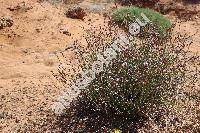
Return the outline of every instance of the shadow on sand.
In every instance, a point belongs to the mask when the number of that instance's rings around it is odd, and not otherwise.
[[[145,118],[142,118],[138,116],[128,116],[117,115],[119,116],[113,115],[107,115],[99,111],[95,111],[91,108],[84,104],[79,102],[80,103],[76,103],[76,105],[71,105],[71,108],[63,115],[57,117],[57,124],[59,127],[61,131],[66,132],[81,133],[85,133],[92,132],[90,133],[97,132],[102,132],[104,133],[109,132],[115,129],[119,129],[122,131],[127,131],[132,133],[136,133],[138,128],[139,128],[144,125],[143,124],[145,120]]]

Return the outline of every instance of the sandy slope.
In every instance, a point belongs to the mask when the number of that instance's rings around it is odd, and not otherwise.
[[[10,132],[23,131],[25,130],[43,132],[39,125],[45,125],[44,119],[47,117],[51,104],[57,97],[61,89],[54,87],[59,85],[50,72],[52,70],[56,71],[58,63],[55,54],[63,50],[76,39],[81,39],[81,37],[84,33],[82,27],[89,27],[89,19],[96,24],[102,23],[104,19],[96,14],[89,14],[84,21],[69,19],[64,16],[64,7],[56,7],[46,2],[42,3],[39,3],[34,0],[0,0],[0,16],[9,16],[14,20],[14,25],[10,28],[6,28],[0,31],[0,109],[0,132]],[[177,25],[177,32],[180,29],[182,33],[194,34],[198,29],[200,30],[200,20],[197,18],[196,20],[185,22],[181,22],[180,28]],[[200,51],[200,44],[199,40],[200,36],[200,31],[194,36],[194,44],[191,49],[194,51]],[[6,8],[12,8],[19,5],[23,8],[15,11],[10,11]],[[67,30],[73,35],[69,36],[62,33],[63,30]],[[66,53],[67,58],[70,59],[70,54]],[[21,2],[25,1],[25,5]]]

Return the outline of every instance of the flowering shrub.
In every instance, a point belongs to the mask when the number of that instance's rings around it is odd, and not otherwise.
[[[86,90],[82,92],[82,97],[87,105],[92,107],[96,110],[100,110],[109,114],[129,114],[142,115],[146,113],[153,107],[164,106],[168,100],[172,98],[173,94],[177,91],[177,87],[179,87],[185,82],[186,78],[186,73],[190,71],[187,68],[189,64],[193,61],[191,57],[187,57],[187,55],[183,49],[185,45],[181,44],[173,44],[170,36],[163,38],[157,37],[157,32],[156,34],[155,29],[151,29],[154,35],[150,36],[146,36],[143,40],[138,40],[130,41],[131,43],[130,47],[127,50],[119,52],[116,59],[113,59],[112,63],[96,76],[96,78],[88,85]]]
[[[187,37],[177,36],[173,39],[170,35],[161,38],[153,26],[147,27],[151,34],[144,32],[144,37],[141,39],[136,38],[129,40],[130,44],[127,49],[118,53],[116,58],[112,60],[108,67],[104,66],[103,71],[96,75],[96,76],[81,93],[77,99],[75,99],[68,111],[67,126],[62,126],[68,131],[74,131],[72,127],[81,126],[79,130],[80,131],[90,132],[101,131],[101,129],[119,129],[126,132],[133,132],[135,127],[130,125],[133,121],[137,120],[138,116],[143,118],[147,118],[147,125],[139,130],[144,131],[150,131],[154,132],[158,128],[162,131],[166,131],[177,132],[181,130],[186,131],[190,130],[195,131],[199,131],[198,126],[199,98],[200,98],[198,89],[194,90],[200,85],[198,79],[200,78],[199,63],[200,61],[199,56],[192,53],[187,49],[192,42],[188,43]],[[92,64],[96,59],[96,53],[98,53],[102,50],[109,47],[109,42],[111,43],[116,35],[113,31],[107,32],[109,28],[100,28],[101,32],[95,29],[95,32],[88,31],[88,36],[86,36],[87,48],[80,52],[81,60],[80,65],[83,69]],[[66,69],[61,69],[60,72],[62,81],[66,84]],[[191,91],[188,91],[189,88],[195,89]],[[86,56],[83,54],[88,54],[91,56]],[[191,112],[189,116],[187,111]],[[186,112],[183,111],[187,108]]]

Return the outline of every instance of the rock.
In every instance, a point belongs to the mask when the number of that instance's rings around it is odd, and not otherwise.
[[[35,29],[37,33],[40,33],[40,30],[41,29],[37,28]]]
[[[71,36],[71,33],[67,30],[61,30],[61,33],[67,35],[67,36]]]
[[[95,13],[101,13],[105,10],[105,6],[101,4],[96,4],[89,6],[89,11]]]
[[[71,36],[71,33],[68,31],[63,31],[63,34],[70,36]]]
[[[145,7],[148,8],[146,7],[150,8],[154,7],[158,2],[160,0],[119,0],[119,3],[123,5],[133,5],[141,7]]]
[[[197,16],[197,15],[199,11],[195,8],[193,8],[185,6],[181,3],[179,3],[172,1],[173,2],[162,3],[158,3],[156,7],[155,6],[155,10],[156,10],[161,13],[164,14],[172,14],[176,15],[179,19],[183,19],[187,20],[192,18],[196,16]]]
[[[75,6],[75,7],[70,8],[66,11],[65,15],[70,18],[76,19],[80,19],[83,20],[86,15],[86,13],[84,9],[79,6]]]

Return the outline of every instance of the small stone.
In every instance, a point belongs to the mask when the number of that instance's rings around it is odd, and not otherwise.
[[[16,118],[15,121],[17,123],[19,123],[21,121]]]
[[[32,111],[29,111],[27,114],[27,116],[31,116],[32,115]]]
[[[35,29],[37,33],[40,33],[40,29],[36,28],[38,29]]]
[[[71,36],[71,33],[69,31],[65,30],[64,32],[63,30],[63,34],[70,36]]]

